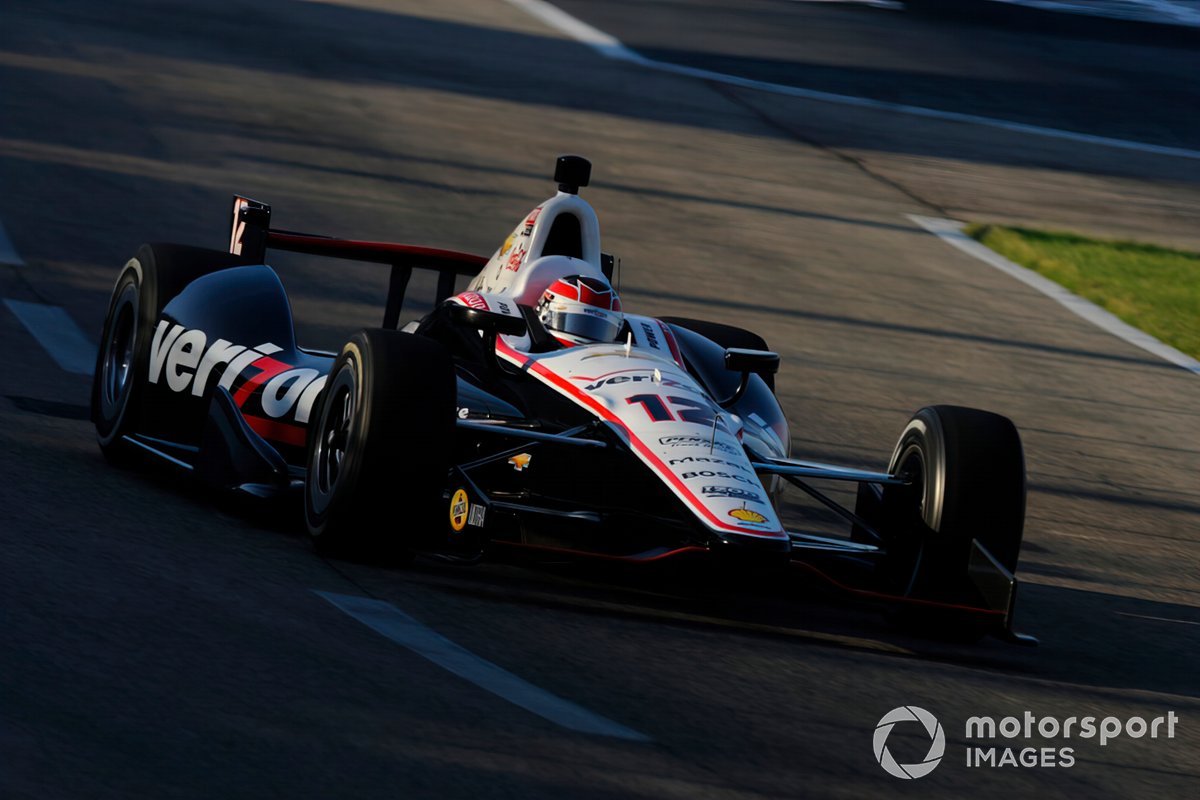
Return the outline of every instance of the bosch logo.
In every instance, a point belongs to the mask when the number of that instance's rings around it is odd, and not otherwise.
[[[882,768],[892,776],[903,779],[914,779],[923,777],[933,771],[941,761],[945,751],[945,734],[939,721],[927,710],[914,706],[903,706],[891,710],[881,718],[874,732],[873,743],[875,757]],[[916,722],[923,726],[931,741],[929,749],[922,761],[909,764],[901,764],[896,761],[887,747],[887,740],[896,724],[902,722]]]
[[[721,471],[705,470],[700,471],[684,472],[681,477],[685,480],[700,478],[721,478],[736,481],[747,484],[754,485],[755,481],[743,475],[735,474]]]

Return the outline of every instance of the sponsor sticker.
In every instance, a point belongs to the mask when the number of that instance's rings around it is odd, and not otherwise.
[[[524,229],[522,235],[527,236],[531,234],[534,226],[542,210],[541,206],[534,208],[524,222]]]
[[[702,447],[709,448],[713,451],[719,451],[733,456],[735,452],[733,447],[721,441],[711,439],[707,437],[691,435],[660,436],[659,443],[664,446],[671,447]]]
[[[466,490],[461,488],[454,493],[451,499],[449,516],[451,527],[455,532],[462,531],[467,524],[470,507]]]
[[[471,292],[467,292],[460,295],[460,298],[468,307],[479,310],[489,310],[489,306],[485,298],[477,293]]]
[[[728,515],[743,522],[761,524],[767,522],[767,518],[763,515],[755,511],[743,508],[729,510]]]
[[[150,384],[159,384],[161,379],[172,392],[203,396],[209,383],[215,380],[219,386],[232,392],[235,403],[242,408],[250,397],[259,391],[264,413],[271,418],[293,417],[296,423],[307,423],[315,400],[328,377],[311,368],[298,368],[270,357],[284,349],[274,343],[266,342],[249,348],[223,339],[210,340],[208,333],[161,319],[151,339],[147,379]],[[232,385],[245,376],[236,391]]]
[[[641,322],[640,325],[643,333],[650,347],[657,350],[662,349],[655,332],[652,326],[646,322]]]
[[[628,383],[640,383],[647,382],[661,385],[670,388],[678,389],[699,394],[699,390],[695,387],[670,378],[664,378],[660,370],[656,369],[642,373],[616,375],[612,377],[604,377],[584,386],[585,391],[596,391],[605,386],[613,386]],[[573,380],[586,380],[588,379],[572,376]]]
[[[527,453],[521,453],[508,459],[508,464],[513,466],[515,471],[519,472],[523,471],[529,466],[531,459],[531,455]]]
[[[478,503],[469,507],[468,524],[474,527],[483,528],[485,520],[486,507]]]
[[[707,470],[683,472],[681,476],[683,480],[689,480],[699,478],[719,478],[736,481],[752,485],[756,483],[754,480],[743,475],[721,471]]]
[[[512,271],[518,271],[524,258],[527,253],[527,249],[523,246],[518,246],[512,253],[505,265],[505,269]]]
[[[764,502],[760,496],[756,493],[748,490],[732,486],[711,485],[702,487],[701,494],[707,496],[720,497],[724,497],[751,502],[760,503]]]
[[[668,460],[671,466],[686,464],[718,464],[724,467],[729,467],[746,472],[751,471],[747,467],[741,464],[723,459],[714,457],[696,456],[688,456]]]

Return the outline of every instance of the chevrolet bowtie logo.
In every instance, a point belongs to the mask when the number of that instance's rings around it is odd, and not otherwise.
[[[531,460],[531,454],[523,453],[513,457],[508,460],[508,464],[512,465],[516,471],[520,472],[527,468]]]

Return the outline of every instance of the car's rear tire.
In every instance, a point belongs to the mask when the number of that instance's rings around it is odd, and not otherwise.
[[[919,410],[904,428],[891,458],[889,473],[906,475],[912,480],[908,486],[886,485],[874,501],[865,486],[856,509],[884,535],[888,556],[882,575],[886,590],[902,596],[947,604],[978,605],[979,597],[967,574],[972,540],[976,539],[1010,572],[1016,571],[1023,532],[1026,493],[1024,457],[1019,434],[1010,419],[990,412],[954,406],[932,406]],[[989,627],[976,613],[913,605],[893,613],[892,619],[898,626],[924,634],[963,640],[979,639]]]
[[[439,532],[445,527],[443,495],[451,460],[455,419],[456,380],[451,355],[440,343],[420,336],[381,329],[360,330],[344,345],[330,372],[310,430],[305,488],[305,519],[313,545],[322,554],[357,558],[372,557],[396,561],[408,558],[421,532]]]
[[[760,335],[738,327],[712,322],[687,318],[669,317],[662,317],[660,321],[687,329],[701,335],[724,348],[740,348],[756,350],[769,350],[766,341]],[[775,374],[765,373],[760,376],[771,390],[775,392]]]
[[[247,263],[244,258],[215,250],[172,244],[157,243],[142,245],[135,256],[126,263],[115,283],[101,335],[91,391],[91,413],[102,453],[112,463],[123,466],[131,463],[137,454],[124,438],[132,429],[137,416],[138,378],[144,371],[155,324],[166,304],[196,278],[218,270]]]

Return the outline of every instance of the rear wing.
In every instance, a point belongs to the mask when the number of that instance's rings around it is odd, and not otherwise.
[[[242,256],[252,263],[265,263],[266,252],[269,248],[306,254],[390,265],[391,269],[383,322],[383,328],[396,329],[413,269],[426,269],[439,273],[434,303],[439,303],[453,295],[457,276],[475,276],[488,262],[488,258],[462,252],[393,243],[341,239],[324,236],[270,229],[271,209],[269,205],[244,197],[234,195],[229,248],[230,253]]]

